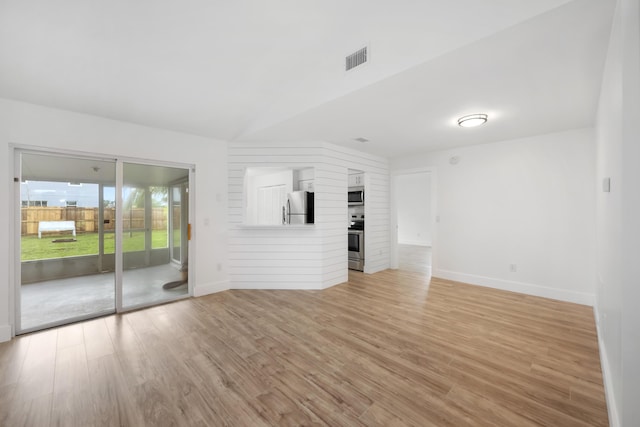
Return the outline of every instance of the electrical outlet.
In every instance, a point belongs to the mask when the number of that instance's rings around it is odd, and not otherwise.
[[[510,272],[517,272],[517,265],[515,264],[510,264]]]

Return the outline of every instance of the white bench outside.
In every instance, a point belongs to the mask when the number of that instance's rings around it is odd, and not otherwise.
[[[74,237],[76,236],[76,232],[75,221],[40,221],[38,224],[38,238],[41,238],[42,232],[51,232],[72,231]]]

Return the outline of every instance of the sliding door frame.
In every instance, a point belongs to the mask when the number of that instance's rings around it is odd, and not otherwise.
[[[122,242],[123,222],[123,202],[122,198],[124,163],[134,163],[153,166],[160,166],[188,169],[188,215],[187,224],[194,224],[195,214],[195,165],[189,164],[149,160],[127,157],[120,157],[101,154],[18,144],[9,144],[13,159],[12,175],[14,184],[12,217],[13,231],[9,236],[9,247],[13,249],[14,260],[9,266],[9,281],[15,285],[9,287],[8,297],[13,303],[9,305],[9,312],[12,337],[21,334],[91,319],[117,313],[125,312],[187,298],[193,296],[194,287],[193,280],[189,280],[187,294],[171,300],[123,308],[122,303],[123,273],[124,262]],[[114,281],[115,293],[114,309],[70,318],[27,329],[21,329],[21,288],[22,284],[21,261],[21,197],[22,153],[30,153],[60,157],[69,157],[115,163],[116,222],[114,231],[115,247],[115,277]],[[104,185],[99,183],[99,233],[103,233],[103,195]],[[189,264],[190,276],[195,277],[195,257],[190,257]],[[99,241],[99,260],[104,254],[104,235]],[[195,254],[192,240],[188,239],[188,254]]]
[[[124,164],[128,163],[151,166],[178,168],[188,170],[188,179],[185,181],[190,189],[195,183],[195,165],[170,162],[155,161],[124,157],[117,158],[116,171],[116,216],[119,220],[116,221],[116,235],[120,237],[124,230],[124,221],[122,220],[124,203],[123,197],[124,179]],[[125,306],[123,304],[123,285],[124,261],[122,243],[122,238],[116,238],[116,274],[121,275],[116,281],[116,313],[123,313],[149,307],[189,298],[193,296],[194,280],[188,280],[187,285],[187,293],[168,300]],[[188,201],[189,211],[186,230],[190,224],[194,224],[195,212],[191,207],[195,205],[195,193],[190,190],[188,194]],[[189,259],[189,270],[192,272],[191,277],[195,272],[195,264]],[[191,239],[187,240],[189,246],[188,253],[193,250]],[[148,187],[145,192],[147,198],[150,193]],[[172,183],[167,183],[170,191]],[[171,252],[168,259],[172,262]],[[170,250],[171,245],[167,244]],[[167,207],[171,210],[171,205]],[[144,249],[148,251],[149,247]]]
[[[34,327],[23,329],[21,324],[22,316],[21,308],[22,298],[21,294],[22,278],[21,237],[21,195],[22,167],[22,154],[34,154],[68,158],[70,157],[88,161],[113,162],[114,166],[118,166],[115,158],[107,156],[93,155],[85,153],[64,151],[65,150],[52,150],[44,148],[18,145],[10,145],[13,152],[14,191],[13,216],[14,233],[12,233],[13,241],[10,241],[10,247],[13,248],[14,258],[13,269],[10,268],[10,277],[15,285],[10,287],[10,293],[9,297],[14,303],[9,305],[13,311],[9,314],[13,320],[12,325],[12,337],[18,334],[22,334],[108,315],[116,312],[115,305],[113,310],[104,310],[51,322]],[[100,211],[103,205],[103,199],[98,201]],[[101,260],[101,249],[99,241],[99,249],[98,260]],[[103,184],[98,184],[101,197]],[[117,288],[115,280],[113,287]]]

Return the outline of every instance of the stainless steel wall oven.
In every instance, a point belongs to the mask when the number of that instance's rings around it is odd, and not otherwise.
[[[364,230],[358,230],[348,229],[348,268],[354,270],[363,271],[364,263]]]

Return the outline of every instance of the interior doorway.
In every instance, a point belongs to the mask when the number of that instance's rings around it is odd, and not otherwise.
[[[16,150],[16,167],[20,188],[16,210],[18,223],[16,251],[16,333],[20,334],[63,324],[183,298],[190,295],[187,271],[190,167],[154,165],[118,160],[24,150]]]
[[[435,210],[435,172],[429,168],[424,170],[400,171],[392,175],[392,225],[394,223],[392,241],[392,256],[391,267],[424,273],[430,276],[433,268],[433,249],[436,231]]]

